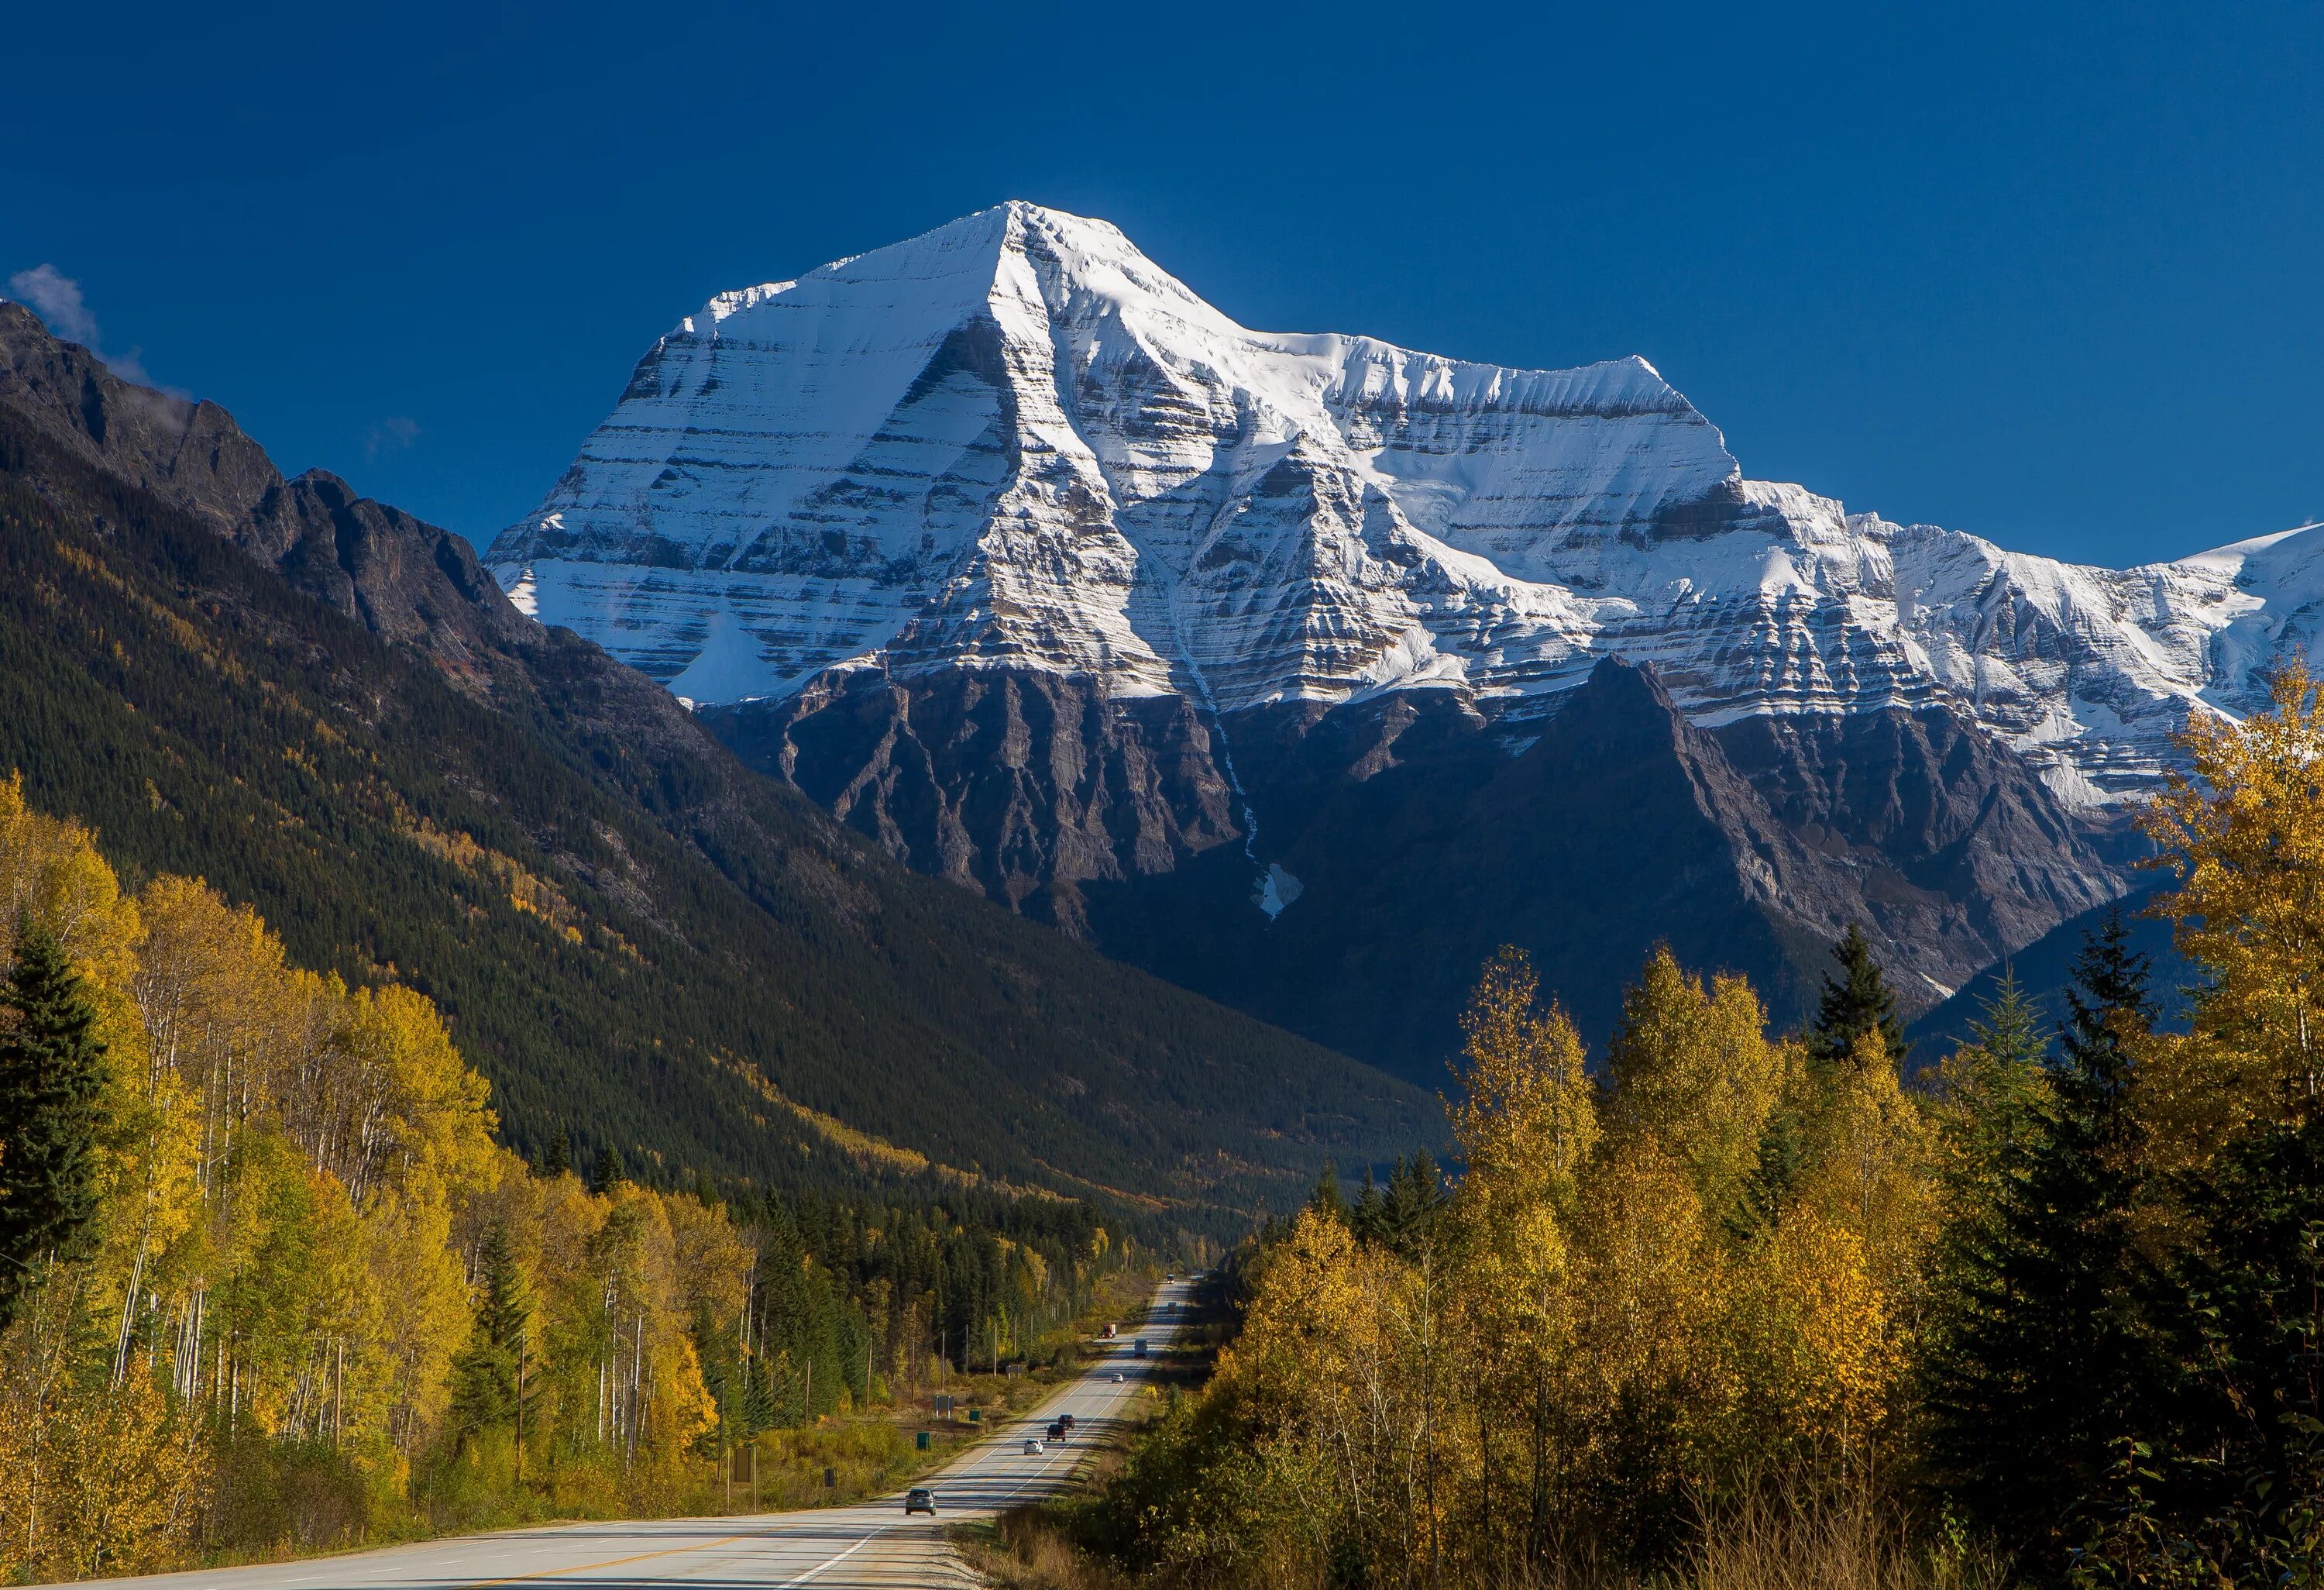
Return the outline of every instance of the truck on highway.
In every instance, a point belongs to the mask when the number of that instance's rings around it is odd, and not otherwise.
[[[1140,1336],[1133,1340],[1133,1357],[1144,1360],[1148,1355],[1148,1339]]]

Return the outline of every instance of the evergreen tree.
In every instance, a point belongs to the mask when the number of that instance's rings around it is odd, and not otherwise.
[[[1430,1156],[1424,1151],[1416,1152],[1408,1161],[1400,1158],[1393,1167],[1384,1202],[1383,1234],[1388,1244],[1402,1253],[1414,1253],[1433,1234],[1434,1219],[1444,1197],[1438,1170]]]
[[[538,1175],[544,1179],[551,1179],[569,1173],[573,1168],[571,1141],[566,1126],[560,1124],[553,1135],[537,1169]]]
[[[81,1258],[88,1246],[98,1201],[94,1143],[99,1128],[105,1043],[94,1032],[96,1014],[58,940],[44,929],[26,927],[20,933],[16,961],[0,1002],[0,1328],[5,1328],[46,1262]]]
[[[2126,1148],[2134,1123],[2126,1105],[2136,1041],[2152,1031],[2157,1012],[2150,993],[2151,958],[2131,948],[2126,918],[2118,903],[2111,907],[2097,930],[2088,933],[2076,960],[2073,985],[2068,991],[2069,1015],[2060,1035],[2064,1063],[2052,1067],[2052,1080],[2064,1096],[2068,1113],[2087,1118],[2106,1148]]]
[[[1386,1200],[1369,1164],[1365,1169],[1361,1188],[1350,1214],[1350,1225],[1360,1242],[1375,1243],[1384,1240],[1386,1229]]]
[[[2047,1054],[2048,1041],[2043,1033],[2040,1012],[2015,977],[2013,966],[2006,964],[1993,996],[1981,1002],[1981,1018],[1969,1023],[1974,1046],[1998,1065],[2015,1070],[2040,1067]]]
[[[2265,1583],[2313,1583],[2324,1546],[2324,1112],[2312,1111],[2300,1125],[2267,1129],[2235,1145],[2188,1199],[2198,1230],[2181,1255],[2175,1276],[2183,1302],[2173,1321],[2173,1356],[2190,1369],[2190,1390],[2162,1476],[2169,1488],[2161,1500],[2181,1521],[2226,1520],[2237,1539],[2225,1542],[2235,1555],[2260,1558]],[[2295,1569],[2303,1539],[2308,1554],[2304,1579]]]
[[[631,1180],[623,1159],[616,1144],[608,1143],[600,1154],[594,1191],[603,1194]]]
[[[1982,1019],[1970,1022],[1970,1041],[1946,1062],[1940,1077],[1946,1102],[1945,1132],[1953,1149],[1957,1179],[1955,1198],[1991,1207],[1995,1179],[2020,1163],[2048,1086],[2044,1077],[2049,1048],[2038,1011],[2006,968],[1993,997],[1982,1003]]]
[[[1807,1167],[1807,1124],[1794,1104],[1780,1098],[1769,1111],[1759,1134],[1757,1154],[1728,1228],[1742,1240],[1773,1227]]]
[[[1348,1207],[1338,1179],[1334,1164],[1327,1157],[1308,1201],[1310,1208],[1321,1215],[1342,1223],[1349,1219]]]
[[[1958,1283],[1939,1299],[1928,1388],[1932,1453],[1946,1486],[2010,1544],[2034,1547],[2052,1544],[2080,1498],[2098,1493],[2124,1438],[2153,1433],[2156,1397],[2170,1377],[2153,1343],[2153,1275],[2133,1239],[2130,1214],[2140,1188],[2126,1094],[2135,1044],[2153,1025],[2146,957],[2131,952],[2119,910],[2085,938],[2046,1090],[2019,1141],[2005,1144],[1990,1215],[1956,1217],[1946,1235],[1956,1253]]]
[[[1845,1065],[1866,1031],[1879,1029],[1888,1054],[1901,1069],[1907,1051],[1904,1023],[1895,1008],[1895,999],[1861,929],[1852,924],[1831,951],[1842,969],[1840,979],[1825,978],[1817,1014],[1805,1038],[1810,1065],[1825,1072]]]
[[[510,1425],[517,1419],[521,1387],[527,1403],[533,1394],[529,1384],[530,1326],[534,1306],[530,1286],[511,1249],[504,1226],[496,1221],[485,1233],[480,1251],[479,1295],[470,1342],[452,1361],[451,1419],[463,1438],[489,1428]]]

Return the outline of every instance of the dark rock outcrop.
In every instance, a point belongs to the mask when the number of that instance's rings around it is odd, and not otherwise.
[[[385,640],[427,650],[464,689],[489,692],[496,671],[493,654],[532,642],[540,632],[512,607],[464,539],[359,494],[340,477],[318,468],[287,480],[221,405],[192,401],[122,381],[85,348],[56,339],[23,307],[0,300],[0,400],[40,424],[45,434],[89,463],[196,515],[227,540]]]
[[[2011,950],[2112,896],[2117,874],[2091,837],[2014,753],[1939,710],[1693,726],[1649,670],[1609,659],[1534,722],[1497,722],[1458,690],[1412,690],[1340,707],[1282,705],[1211,721],[1179,700],[1104,701],[1086,681],[986,668],[897,679],[868,670],[832,676],[798,698],[713,710],[706,721],[751,763],[792,782],[897,855],[1085,936],[1111,954],[1259,1016],[1429,1083],[1458,1043],[1455,1017],[1481,961],[1502,943],[1522,945],[1588,1032],[1602,1038],[1618,1014],[1619,994],[1654,943],[1667,940],[1688,964],[1748,973],[1786,1021],[1811,1009],[1832,942],[1853,922],[1870,932],[1910,1004],[1925,1008]],[[1298,897],[1271,920],[1252,903],[1260,873],[1271,866],[1291,878]],[[1258,832],[1246,855],[1246,803]]]
[[[783,702],[706,709],[702,719],[750,764],[792,782],[846,824],[912,866],[980,890],[998,901],[1086,938],[1083,884],[1159,874],[1240,835],[1239,816],[1202,715],[1182,697],[1106,700],[1085,680],[1025,670],[966,669],[903,682],[870,670],[836,671]]]

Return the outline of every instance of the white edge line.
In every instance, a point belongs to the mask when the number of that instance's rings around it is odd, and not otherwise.
[[[894,1527],[890,1524],[881,1526],[846,1550],[833,1557],[787,1583],[781,1590],[791,1590],[795,1586],[802,1585],[861,1550]]]

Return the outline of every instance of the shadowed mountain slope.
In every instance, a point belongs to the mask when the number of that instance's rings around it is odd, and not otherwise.
[[[1323,1153],[1369,1159],[1430,1131],[1431,1105],[1379,1073],[1094,954],[948,885],[919,878],[845,833],[800,795],[747,772],[658,686],[567,633],[544,629],[511,609],[462,540],[364,497],[320,471],[285,481],[223,411],[125,384],[14,306],[0,304],[0,769],[21,768],[33,802],[90,821],[127,873],[194,872],[262,911],[300,960],[360,980],[390,968],[443,1004],[468,1056],[492,1078],[511,1140],[536,1146],[562,1124],[587,1149],[612,1142],[659,1165],[784,1181],[961,1170],[1008,1184],[1115,1188],[1216,1216],[1303,1185]]]

